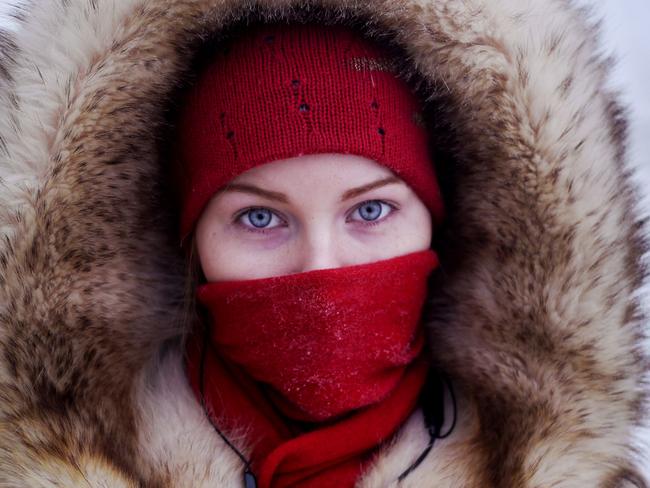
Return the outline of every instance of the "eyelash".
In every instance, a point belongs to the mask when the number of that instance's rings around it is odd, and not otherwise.
[[[392,210],[386,216],[378,220],[370,221],[356,221],[360,226],[367,227],[375,226],[382,223],[393,215],[395,210],[400,210],[398,206],[392,203],[383,200],[375,199],[359,202],[346,216],[346,222],[350,222],[350,216],[361,207],[366,204],[372,202],[378,202],[387,205]],[[267,209],[267,207],[262,207],[256,206],[254,207],[248,207],[244,209],[235,216],[233,220],[234,223],[248,232],[251,232],[257,234],[266,234],[274,230],[275,227],[269,229],[261,228],[252,228],[241,223],[240,219],[246,215],[250,211],[262,208]],[[277,212],[271,210],[272,213],[286,224],[286,220],[280,216]]]

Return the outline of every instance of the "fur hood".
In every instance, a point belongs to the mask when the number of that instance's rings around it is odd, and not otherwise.
[[[448,214],[446,227],[437,236],[442,268],[431,290],[427,322],[436,364],[449,374],[459,394],[459,423],[449,438],[438,442],[421,465],[399,485],[411,487],[642,487],[635,433],[645,423],[647,354],[638,293],[647,278],[641,262],[647,246],[625,155],[625,120],[617,102],[605,87],[609,64],[599,55],[595,29],[583,12],[567,0],[40,0],[14,10],[21,27],[0,37],[0,487],[190,487],[241,486],[241,463],[213,431],[187,385],[179,353],[184,277],[164,175],[165,143],[176,92],[189,78],[192,55],[204,40],[250,20],[314,19],[358,25],[366,34],[402,49],[406,75],[417,81],[427,103],[426,117],[435,147]],[[359,487],[397,487],[396,477],[420,454],[428,439],[417,410],[360,481]]]

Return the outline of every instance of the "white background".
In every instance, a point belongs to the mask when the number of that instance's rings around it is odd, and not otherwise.
[[[644,212],[650,215],[650,0],[575,0],[580,4],[593,6],[595,15],[603,19],[601,46],[606,54],[613,54],[618,61],[611,80],[611,86],[621,92],[622,99],[628,110],[630,123],[628,160],[636,170],[635,177],[643,198],[642,207]],[[8,0],[0,0],[0,26],[14,26],[4,15],[9,6]],[[645,292],[645,302],[650,313],[650,289]],[[648,468],[648,474],[650,478],[650,453],[645,464]],[[650,444],[650,431],[646,437]]]
[[[593,4],[603,20],[603,45],[606,51],[614,54],[619,61],[613,74],[612,85],[621,91],[629,112],[631,121],[630,130],[629,160],[639,168],[638,174],[645,199],[645,208],[650,209],[650,0],[582,0],[582,4]]]
[[[643,199],[641,203],[643,212],[650,215],[650,0],[581,0],[582,4],[592,4],[597,13],[603,20],[603,30],[602,45],[607,53],[614,54],[618,62],[611,81],[611,86],[620,91],[629,114],[630,123],[629,134],[628,160],[636,169],[636,181]],[[642,451],[645,455],[645,476],[650,480],[650,429],[642,435]],[[646,287],[641,296],[647,313],[650,318],[650,287]],[[646,256],[646,260],[650,265],[650,256]]]

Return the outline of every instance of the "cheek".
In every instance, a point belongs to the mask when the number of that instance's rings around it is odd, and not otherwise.
[[[287,249],[287,236],[280,233],[260,236],[244,234],[246,231],[224,228],[214,228],[212,229],[197,229],[197,246],[202,269],[208,281],[219,281],[242,280],[260,278],[284,273],[282,267],[287,261],[290,256]]]
[[[409,223],[410,229],[408,233],[409,241],[410,245],[414,247],[414,251],[424,250],[431,247],[433,229],[432,228],[432,218],[430,213],[426,207],[421,203],[414,211]]]
[[[223,239],[201,252],[199,251],[201,266],[207,280],[211,282],[244,279],[250,278],[250,270],[254,269],[256,260],[259,265],[259,256],[246,252],[242,251],[241,247],[236,245],[231,240]]]
[[[243,279],[246,275],[246,270],[251,266],[247,259],[247,255],[243,253],[238,254],[236,250],[226,246],[220,246],[218,251],[213,252],[206,256],[201,256],[201,265],[207,280],[211,282],[220,281],[226,281],[239,279]]]
[[[369,227],[369,230],[363,230],[356,233],[355,237],[359,244],[369,252],[382,259],[386,259],[427,249],[431,246],[432,235],[431,218],[429,211],[422,205],[404,207],[395,215],[387,220],[385,224]]]
[[[225,225],[217,219],[213,219],[209,221],[199,222],[196,229],[196,241],[201,267],[205,276],[208,281],[218,281],[223,280],[237,272],[237,266],[241,261],[241,256],[237,255],[237,247],[233,245],[232,239],[229,239],[225,231],[224,233]]]
[[[292,257],[285,255],[244,252],[240,250],[233,250],[230,252],[225,252],[215,257],[209,264],[209,273],[204,272],[208,281],[228,281],[247,280],[279,276],[295,272],[291,264]]]

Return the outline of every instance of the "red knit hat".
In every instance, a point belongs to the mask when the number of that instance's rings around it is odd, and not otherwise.
[[[315,153],[348,153],[367,157],[389,168],[412,188],[433,215],[434,226],[443,219],[443,204],[428,150],[427,134],[422,122],[420,104],[405,82],[397,78],[391,70],[392,62],[379,47],[347,27],[310,24],[269,24],[259,26],[236,40],[228,49],[215,54],[188,95],[180,113],[178,151],[182,206],[181,215],[181,234],[182,240],[192,231],[202,211],[216,191],[238,175],[254,167],[277,160]]]

